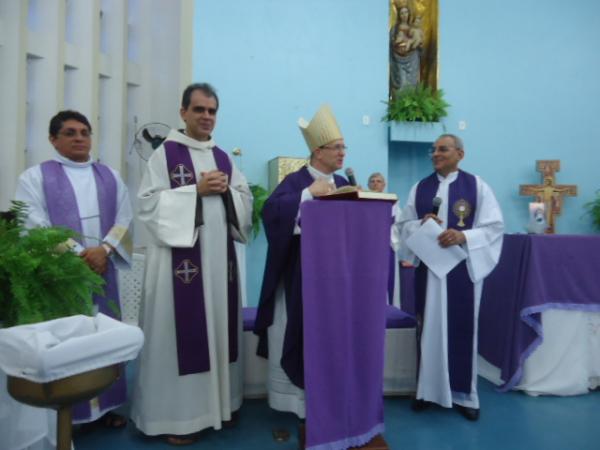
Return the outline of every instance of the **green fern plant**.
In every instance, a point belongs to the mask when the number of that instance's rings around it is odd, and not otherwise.
[[[92,314],[92,294],[102,294],[104,281],[100,276],[93,272],[79,256],[70,251],[61,250],[68,239],[75,237],[76,233],[64,227],[53,227],[26,229],[24,224],[27,213],[26,205],[21,202],[13,202],[10,211],[0,214],[0,320],[7,326],[33,323],[76,314]]]
[[[450,105],[443,99],[443,90],[434,90],[427,86],[420,84],[415,86],[408,86],[396,91],[389,102],[385,102],[388,106],[387,113],[382,120],[388,121],[411,122],[437,122],[443,117],[447,116],[447,109]]]
[[[253,203],[252,222],[253,238],[256,238],[260,232],[261,226],[262,215],[262,211],[264,204],[268,197],[268,191],[260,185],[256,184],[251,184],[250,189],[253,195]]]
[[[600,231],[600,190],[596,191],[596,197],[592,201],[588,202],[583,205],[586,210],[587,214],[591,216],[593,225],[596,230]]]

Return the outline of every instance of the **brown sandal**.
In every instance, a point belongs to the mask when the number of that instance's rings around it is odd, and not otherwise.
[[[180,435],[165,435],[165,441],[169,444],[175,446],[184,446],[193,444],[199,440],[199,433],[192,433],[194,434]]]
[[[111,412],[109,412],[102,416],[100,420],[103,426],[107,428],[119,429],[124,428],[127,424],[127,419],[121,415]]]

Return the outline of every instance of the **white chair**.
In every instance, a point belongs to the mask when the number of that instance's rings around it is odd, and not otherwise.
[[[145,255],[140,253],[134,253],[132,257],[132,265],[131,270],[118,270],[119,293],[121,305],[122,322],[129,324],[138,326],[139,322],[139,316],[142,293],[145,259]]]

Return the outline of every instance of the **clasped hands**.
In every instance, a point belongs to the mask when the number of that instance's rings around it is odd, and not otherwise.
[[[108,263],[108,256],[106,250],[101,246],[94,247],[90,247],[83,250],[79,255],[93,271],[100,275],[104,273],[107,269]]]
[[[438,242],[441,247],[445,248],[449,247],[453,245],[460,245],[466,242],[466,238],[463,232],[458,230],[452,229],[445,229],[438,237]],[[431,219],[441,225],[442,221],[438,216],[432,213],[427,213],[422,219],[421,223],[424,223],[426,220]]]
[[[200,181],[197,182],[197,191],[200,196],[204,196],[220,194],[226,192],[228,188],[228,177],[224,172],[217,170],[211,170],[213,171],[201,172],[200,175]]]

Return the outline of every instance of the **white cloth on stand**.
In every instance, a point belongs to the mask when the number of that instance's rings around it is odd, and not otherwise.
[[[0,407],[0,450],[45,450],[55,448],[56,442],[56,414],[54,410],[29,406],[12,399],[5,388],[6,384],[6,374],[36,382],[45,383],[134,359],[143,344],[143,334],[139,328],[122,323],[99,313],[96,317],[74,316],[28,325],[17,326],[0,330]]]
[[[142,331],[137,327],[124,324],[100,313],[93,317],[79,315],[28,325],[17,326],[0,330],[0,367],[6,374],[40,383],[49,382],[134,359],[142,346],[144,339]]]
[[[523,376],[514,390],[521,390],[530,395],[550,395],[567,396],[584,394],[597,387],[600,376],[600,313],[572,310],[550,309],[540,313],[543,330],[543,341],[525,361],[523,365]],[[480,356],[480,375],[497,385],[503,384],[500,369]]]

